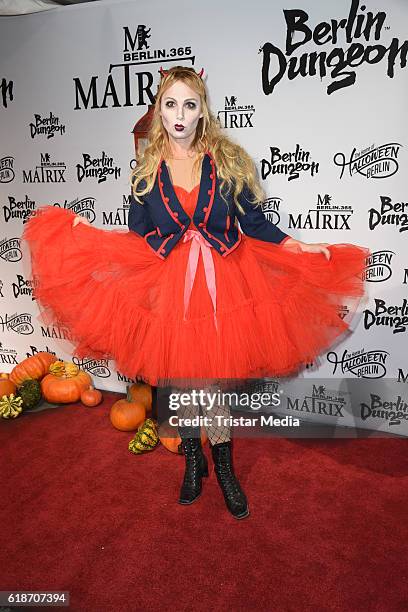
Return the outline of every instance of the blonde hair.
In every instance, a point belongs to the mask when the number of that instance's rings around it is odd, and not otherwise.
[[[193,170],[194,175],[201,166],[205,151],[209,151],[215,162],[217,174],[220,180],[220,195],[226,203],[222,190],[226,187],[226,194],[230,193],[232,186],[234,202],[241,212],[245,212],[237,199],[245,184],[249,187],[255,197],[254,203],[259,203],[266,197],[259,183],[254,162],[242,147],[224,134],[217,120],[208,107],[204,82],[192,67],[175,66],[167,70],[166,75],[161,77],[157,92],[152,120],[148,135],[148,143],[143,153],[136,156],[136,167],[131,173],[130,177],[134,197],[140,204],[144,203],[137,196],[142,196],[151,191],[155,183],[157,170],[160,159],[171,157],[171,151],[167,132],[162,123],[160,112],[162,98],[166,90],[177,81],[183,81],[200,96],[203,115],[198,122],[194,139],[192,143],[192,149],[197,152],[197,158],[194,163]],[[136,192],[137,186],[143,179],[147,182],[144,190]]]

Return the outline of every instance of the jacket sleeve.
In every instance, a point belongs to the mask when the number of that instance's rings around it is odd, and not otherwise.
[[[267,219],[260,206],[256,206],[248,199],[253,196],[252,192],[246,184],[237,199],[245,211],[245,216],[235,207],[236,215],[243,232],[248,235],[256,239],[279,244],[291,237],[284,232],[276,225]]]
[[[154,227],[145,205],[139,204],[136,200],[131,189],[130,206],[128,216],[128,226],[129,230],[133,231],[142,236],[143,237],[150,231],[154,230]]]

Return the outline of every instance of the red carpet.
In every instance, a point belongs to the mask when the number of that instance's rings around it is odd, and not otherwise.
[[[2,494],[2,523],[0,549],[1,577],[0,590],[69,590],[71,595],[70,611],[121,612],[140,610],[201,611],[215,610],[330,611],[402,611],[408,608],[407,560],[408,456],[406,439],[392,438],[322,440],[316,439],[234,439],[234,466],[248,497],[251,516],[239,522],[229,515],[213,472],[204,482],[203,496],[189,507],[176,504],[185,458],[170,453],[161,445],[148,455],[135,456],[126,448],[133,434],[114,430],[108,417],[110,404],[119,396],[106,392],[104,403],[95,408],[72,405],[24,415],[14,420],[0,422]]]

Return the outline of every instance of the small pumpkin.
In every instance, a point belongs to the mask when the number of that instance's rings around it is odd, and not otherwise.
[[[18,386],[26,379],[41,379],[48,373],[50,365],[57,360],[56,356],[47,352],[42,351],[23,360],[14,367],[9,377],[12,382]]]
[[[150,412],[152,407],[152,388],[148,383],[136,382],[126,388],[129,389],[129,393],[132,400],[136,402],[140,402],[144,404],[147,412]]]
[[[169,432],[172,431],[176,434],[176,428],[171,426],[167,420],[166,422],[160,425],[159,432],[159,437],[160,441],[166,449],[174,453],[183,454],[181,443],[181,437],[178,435],[168,436]],[[205,428],[201,426],[200,438],[201,436],[201,444],[203,445],[208,441],[208,436]]]
[[[131,396],[129,387],[127,387],[127,396],[118,400],[112,405],[110,412],[110,419],[113,426],[120,431],[131,431],[136,429],[146,420],[146,408],[145,404],[139,401],[133,401]]]
[[[56,376],[51,373],[47,374],[41,381],[41,391],[46,401],[59,404],[72,403],[79,401],[82,392],[89,387],[92,382],[90,375],[86,372],[82,370],[79,370],[77,375],[71,376],[66,375],[62,376]]]
[[[65,373],[65,362],[62,360],[57,360],[49,366],[49,373],[51,373],[55,376],[63,377]]]
[[[4,395],[9,395],[16,392],[16,385],[11,379],[10,381],[9,374],[7,373],[0,373],[0,398]]]
[[[23,401],[21,397],[16,397],[12,392],[9,396],[3,395],[0,399],[0,416],[3,418],[15,418],[19,416],[23,410],[22,405]]]
[[[101,403],[102,399],[102,392],[96,389],[91,385],[89,387],[81,392],[80,399],[82,403],[86,406],[92,407],[96,406]]]
[[[129,450],[135,454],[140,454],[151,451],[156,447],[159,441],[156,422],[153,419],[149,418],[145,420],[143,424],[139,426],[138,430],[134,438],[130,441],[128,446]]]
[[[32,409],[36,407],[40,402],[42,398],[41,388],[40,381],[33,379],[27,379],[19,386],[17,392],[18,396],[22,398],[23,401],[22,406],[23,411]]]

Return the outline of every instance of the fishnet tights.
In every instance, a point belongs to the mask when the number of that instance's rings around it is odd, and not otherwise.
[[[213,406],[207,410],[209,403],[191,404],[184,406],[180,406],[177,411],[178,417],[183,419],[192,418],[202,415],[208,417],[208,424],[204,425],[211,445],[224,442],[231,440],[230,425],[229,426],[230,408],[228,403],[222,404],[222,400],[219,402],[215,401]],[[214,391],[211,389],[206,389],[206,391]],[[208,398],[204,401],[208,402]]]

